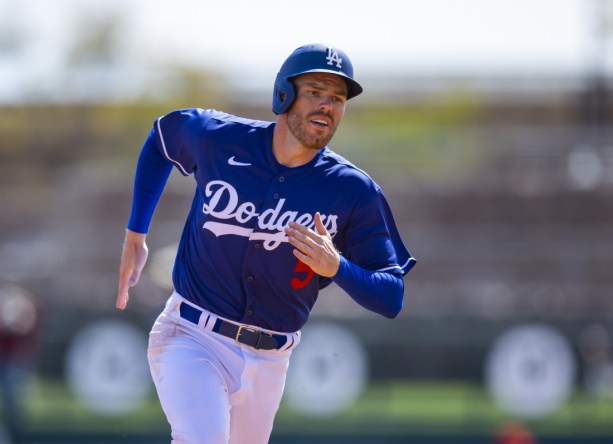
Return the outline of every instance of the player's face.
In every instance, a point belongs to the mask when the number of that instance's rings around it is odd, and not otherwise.
[[[311,149],[320,149],[327,145],[333,136],[344,115],[347,92],[346,83],[338,75],[323,73],[308,73],[294,79],[297,97],[287,115],[289,129],[296,139],[304,146]]]

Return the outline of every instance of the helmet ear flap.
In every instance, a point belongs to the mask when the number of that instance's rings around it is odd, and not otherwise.
[[[281,76],[277,76],[274,87],[272,109],[274,113],[278,115],[286,112],[290,108],[296,97],[294,84],[288,79]]]

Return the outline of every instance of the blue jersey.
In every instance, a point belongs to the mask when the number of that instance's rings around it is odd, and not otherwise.
[[[402,242],[383,192],[369,176],[327,147],[321,149],[308,164],[291,168],[279,164],[272,153],[272,140],[275,123],[245,119],[213,110],[187,109],[173,112],[158,119],[154,125],[153,136],[160,153],[184,175],[194,175],[197,184],[193,201],[180,242],[173,273],[175,289],[187,299],[204,308],[232,320],[282,332],[298,331],[306,321],[321,289],[332,281],[317,275],[295,257],[283,229],[292,221],[313,228],[315,212],[320,212],[324,225],[333,238],[336,247],[346,259],[368,270],[376,270],[403,275],[416,263]]]

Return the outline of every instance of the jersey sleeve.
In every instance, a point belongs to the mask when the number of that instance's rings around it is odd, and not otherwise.
[[[405,245],[400,235],[389,204],[382,191],[379,188],[379,197],[382,210],[386,225],[388,229],[392,245],[396,255],[397,260],[403,275],[407,274],[413,267],[416,263],[416,259],[412,255]]]
[[[195,150],[201,146],[202,142],[202,134],[210,117],[210,112],[206,110],[192,108],[174,111],[157,119],[154,124],[154,130],[159,149],[164,156],[185,176],[192,174],[197,167],[197,156]]]
[[[140,233],[147,233],[149,229],[156,206],[160,198],[169,176],[172,170],[172,166],[167,159],[163,157],[157,148],[155,141],[154,131],[152,130],[149,135],[144,144],[138,159],[134,182],[132,206],[130,217],[128,223],[128,228],[133,231]]]
[[[399,273],[393,273],[374,271],[364,269],[353,263],[341,256],[338,272],[332,279],[337,284],[344,290],[357,302],[365,308],[369,310],[380,314],[388,318],[393,318],[397,316],[402,309],[404,300],[404,283],[402,277]]]
[[[362,193],[357,204],[346,236],[347,242],[345,248],[348,259],[360,266],[367,269],[404,275],[409,272],[415,264],[416,260],[405,246],[400,235],[389,204],[382,190],[374,184],[371,189]]]

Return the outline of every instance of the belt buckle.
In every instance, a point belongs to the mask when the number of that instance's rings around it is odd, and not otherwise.
[[[262,331],[256,328],[245,325],[240,325],[237,332],[235,337],[235,341],[239,344],[248,346],[254,349],[258,350],[260,339],[263,335],[272,337],[272,334]],[[251,345],[240,341],[240,337],[243,330],[246,330],[258,334],[258,339],[255,345]]]

